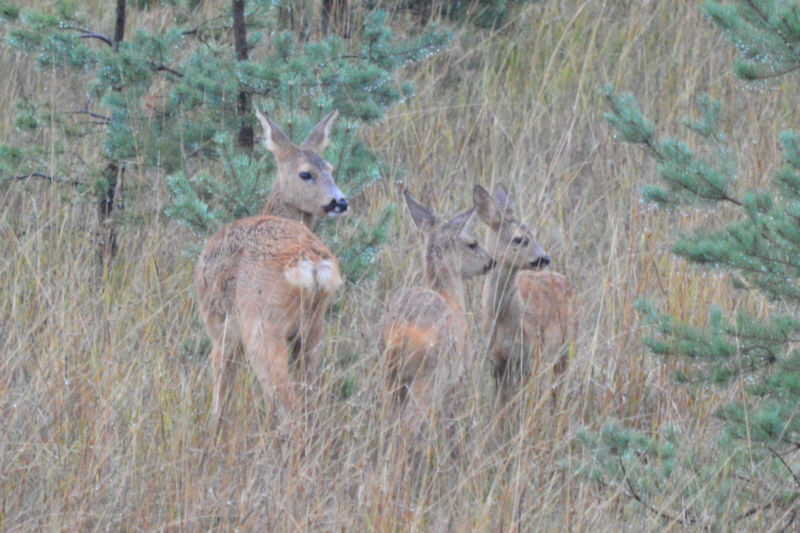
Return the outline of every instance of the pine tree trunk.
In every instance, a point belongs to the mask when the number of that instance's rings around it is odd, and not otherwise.
[[[113,212],[118,194],[118,188],[121,184],[121,178],[124,168],[120,170],[119,162],[113,159],[102,173],[106,183],[106,190],[100,196],[98,203],[98,248],[97,253],[100,272],[101,277],[103,271],[112,259],[116,256],[118,249],[118,234],[112,218]],[[113,42],[113,47],[116,52],[124,38],[124,34],[126,18],[126,0],[117,0],[115,27]]]
[[[106,265],[114,258],[118,250],[118,239],[117,230],[113,223],[112,217],[118,190],[121,186],[124,167],[120,168],[116,161],[110,161],[103,173],[107,186],[106,190],[100,197],[98,203],[98,234],[99,240],[98,257],[101,274]]]
[[[323,35],[327,35],[330,31],[346,38],[349,37],[348,18],[347,16],[348,4],[347,0],[322,0],[321,27],[321,31]]]
[[[234,43],[237,61],[247,61],[249,53],[247,39],[245,12],[245,0],[232,0],[232,13],[233,21]],[[250,108],[250,96],[245,90],[239,92],[237,99],[237,112],[240,122],[238,141],[240,147],[247,151],[252,151],[254,143],[254,130],[250,118],[251,113]]]

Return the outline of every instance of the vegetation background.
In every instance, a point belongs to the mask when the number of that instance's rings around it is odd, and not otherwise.
[[[682,227],[721,225],[726,214],[695,210],[657,211],[641,200],[640,187],[654,181],[654,166],[638,149],[617,142],[604,120],[603,87],[636,94],[644,111],[666,134],[680,132],[700,92],[725,102],[723,129],[739,152],[739,180],[751,187],[765,185],[781,161],[776,145],[779,129],[799,123],[797,93],[786,79],[747,86],[730,73],[735,51],[692,2],[547,0],[520,3],[500,27],[489,29],[460,24],[449,49],[402,72],[416,85],[416,94],[361,131],[366,145],[384,159],[381,178],[361,194],[352,214],[370,225],[400,200],[395,183],[401,182],[440,213],[453,213],[470,203],[473,184],[509,184],[521,219],[528,221],[553,259],[552,267],[573,279],[581,320],[578,348],[568,370],[565,400],[553,413],[546,401],[531,401],[515,424],[504,424],[491,407],[493,393],[488,368],[481,366],[464,390],[456,426],[437,426],[421,448],[413,445],[383,402],[374,325],[388,291],[420,281],[419,240],[403,210],[398,208],[387,241],[375,256],[379,275],[349,281],[337,297],[331,317],[322,397],[303,431],[287,441],[271,429],[253,374],[241,371],[232,403],[230,430],[219,443],[207,429],[211,390],[207,345],[191,287],[193,260],[185,251],[195,235],[162,215],[172,200],[163,173],[129,165],[127,187],[148,183],[146,206],[141,202],[120,234],[117,257],[97,282],[94,199],[73,195],[64,184],[0,176],[0,404],[4,429],[0,438],[0,530],[415,530],[419,531],[644,530],[690,523],[711,527],[762,530],[791,523],[789,512],[719,498],[719,489],[735,484],[739,472],[705,468],[720,455],[718,407],[744,395],[745,383],[725,388],[673,384],[671,377],[685,362],[654,358],[642,344],[634,301],[645,296],[688,324],[704,325],[709,305],[766,316],[771,307],[757,296],[731,288],[724,273],[709,275],[670,254],[670,245]],[[576,438],[611,424],[635,428],[677,446],[647,459],[665,471],[645,497],[630,480],[612,481],[593,471],[596,456]],[[6,46],[0,49],[0,139],[15,137],[14,102],[37,94],[59,102],[82,90]],[[128,32],[169,21],[172,8],[164,2],[130,16]],[[105,3],[89,1],[84,9],[112,28],[114,12]],[[90,162],[101,150],[88,139],[72,148],[77,157]],[[414,14],[390,9],[390,24],[401,32]],[[765,502],[774,491],[774,480],[757,481]],[[471,284],[471,310],[477,310],[480,281]],[[207,0],[196,7],[217,11],[224,0]],[[485,348],[474,327],[475,347]],[[456,448],[446,436],[456,430]]]

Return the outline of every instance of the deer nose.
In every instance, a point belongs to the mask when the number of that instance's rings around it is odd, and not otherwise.
[[[543,268],[548,265],[549,265],[550,261],[550,260],[549,256],[538,257],[535,261],[531,261],[531,265],[535,268]]]
[[[489,262],[486,266],[484,270],[484,273],[486,273],[490,271],[491,269],[495,267],[497,263],[496,262],[493,258],[490,258]]]
[[[330,215],[334,215],[343,213],[348,210],[348,202],[344,197],[339,199],[332,199],[331,202],[323,206],[323,210]]]

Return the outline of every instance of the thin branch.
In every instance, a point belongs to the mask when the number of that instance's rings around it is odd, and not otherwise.
[[[685,526],[696,525],[696,520],[691,518],[685,519],[674,517],[667,513],[658,509],[646,502],[644,500],[636,491],[625,469],[622,459],[618,457],[618,461],[624,477],[627,486],[630,492],[632,498],[655,514],[664,519]]]
[[[767,450],[773,454],[783,465],[790,474],[794,481],[797,488],[800,488],[800,480],[783,458],[780,454],[778,454],[772,447],[767,447]]]
[[[13,176],[4,180],[5,181],[17,180],[21,181],[29,179],[38,179],[55,183],[69,185],[77,187],[85,185],[81,182],[76,180],[71,180],[64,178],[59,178],[36,172],[30,174]]]
[[[785,524],[784,528],[788,530],[790,525],[793,523],[796,517],[797,513],[796,509],[795,511],[792,511],[791,516],[787,523]]]
[[[772,507],[773,505],[772,503],[768,503],[762,506],[749,509],[738,516],[734,518],[734,521],[738,521],[743,519],[748,518],[760,512],[765,511]]]
[[[180,78],[184,77],[184,74],[173,69],[162,64],[157,66],[152,69],[156,72],[166,72]]]
[[[68,27],[64,29],[76,31],[80,33],[79,38],[84,39],[97,39],[103,42],[113,48],[113,42],[111,39],[104,35],[89,31],[84,29],[71,27]]]
[[[110,117],[109,117],[85,110],[76,111],[67,112],[64,114],[71,115],[85,115],[98,120],[103,124],[108,124],[110,121]]]
[[[743,204],[742,202],[734,198],[730,197],[723,193],[719,199],[719,200],[726,201],[730,202],[737,206],[741,207]],[[695,174],[713,189],[720,190],[720,188],[705,177],[701,172],[697,171]]]

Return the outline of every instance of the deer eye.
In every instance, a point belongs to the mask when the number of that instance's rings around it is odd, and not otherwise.
[[[516,237],[512,239],[512,243],[518,245],[523,243],[523,238],[521,237]]]
[[[299,173],[299,177],[303,180],[305,181],[309,181],[313,179],[313,177],[310,173],[306,171],[303,171]]]
[[[478,247],[478,246],[477,242],[473,242],[469,244],[468,243],[468,248],[472,250],[476,250]]]

